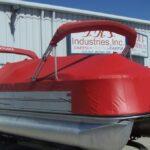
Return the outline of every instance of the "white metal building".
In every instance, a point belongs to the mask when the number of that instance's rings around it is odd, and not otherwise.
[[[109,19],[119,21],[129,25],[130,26],[135,28],[139,32],[144,34],[148,36],[148,49],[150,52],[150,21],[143,20],[126,17],[107,14],[89,11],[69,8],[43,4],[28,2],[16,0],[0,0],[0,45],[4,46],[8,46],[27,49],[30,49],[36,52],[40,56],[42,55],[49,43],[51,38],[55,31],[61,24],[66,22],[75,20],[100,19]],[[10,55],[9,56],[5,54],[0,54],[0,64],[10,61],[13,61],[24,58],[22,56]],[[57,54],[62,55],[66,55],[67,49],[65,38],[57,47]],[[145,65],[150,66],[150,55],[146,58],[139,56],[134,57],[139,61],[144,62]]]

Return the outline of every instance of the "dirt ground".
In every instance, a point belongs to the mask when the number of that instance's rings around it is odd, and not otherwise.
[[[150,138],[141,138],[136,141],[142,144],[148,148],[148,150],[150,150]],[[127,146],[122,150],[136,150],[138,149],[131,147]]]

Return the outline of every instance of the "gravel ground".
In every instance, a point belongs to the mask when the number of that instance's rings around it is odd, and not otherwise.
[[[148,148],[148,150],[150,150],[150,138],[141,138],[136,141],[142,144]],[[127,146],[122,150],[136,150],[138,149],[131,147]]]

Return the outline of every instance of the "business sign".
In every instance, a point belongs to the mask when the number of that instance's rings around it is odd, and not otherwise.
[[[139,34],[138,32],[135,46],[132,50],[131,53],[134,55],[145,57],[148,57],[148,36],[140,33]]]
[[[86,32],[74,33],[69,36],[68,39],[68,52],[72,54],[100,54],[118,52],[116,53],[121,53],[125,47],[126,43],[126,39],[124,36],[108,31],[88,31]],[[135,55],[146,57],[147,57],[147,52],[148,46],[147,37],[141,34],[138,36],[135,48],[133,50],[132,54]]]

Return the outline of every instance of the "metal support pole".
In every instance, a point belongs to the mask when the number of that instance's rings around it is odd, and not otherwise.
[[[32,77],[32,81],[36,81],[36,80],[40,73],[43,67],[43,66],[45,63],[47,59],[51,52],[52,52],[53,48],[50,44],[47,49],[42,57],[42,58],[40,62],[35,71],[35,72]]]
[[[129,45],[126,45],[126,46],[122,52],[122,56],[128,56],[126,55],[130,52],[131,48]]]

